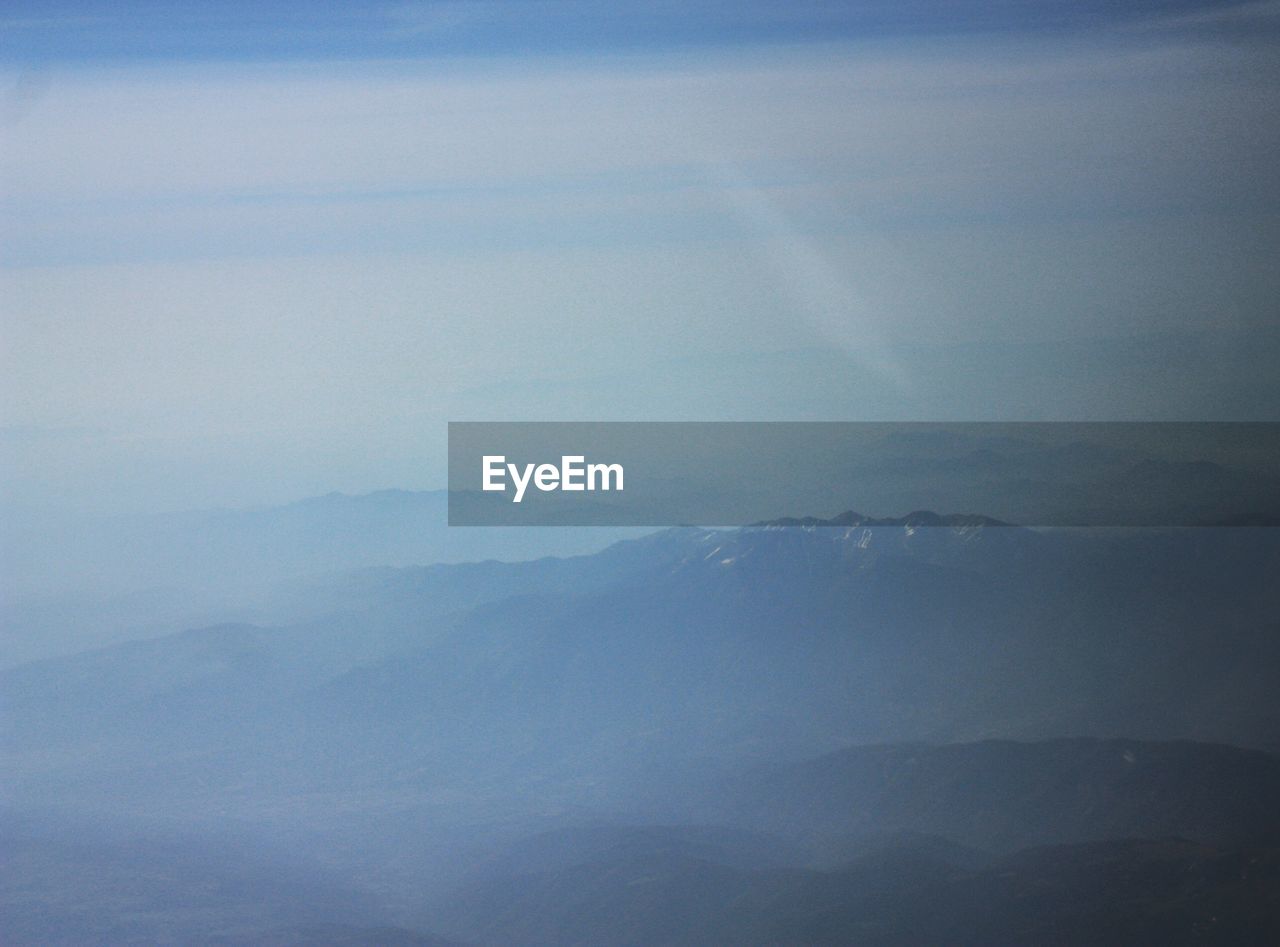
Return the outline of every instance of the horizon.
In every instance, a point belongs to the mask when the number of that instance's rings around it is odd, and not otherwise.
[[[138,5],[126,19],[106,3],[11,5],[1,31],[0,252],[0,494],[7,505],[100,512],[265,504],[323,492],[443,486],[447,420],[687,420],[1280,419],[1278,273],[1271,260],[1280,236],[1280,136],[1268,95],[1280,68],[1280,4],[1270,3],[819,4],[780,12],[760,3],[730,13],[708,2],[677,18],[662,4],[415,4],[351,8],[294,4]]]

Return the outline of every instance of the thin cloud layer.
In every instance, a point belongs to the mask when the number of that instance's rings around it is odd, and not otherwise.
[[[5,425],[102,429],[129,438],[185,438],[233,469],[247,438],[364,440],[350,452],[366,454],[423,418],[510,411],[513,384],[527,410],[566,410],[565,390],[590,390],[578,416],[669,416],[673,402],[692,417],[764,415],[822,401],[826,416],[916,415],[941,409],[913,362],[914,347],[1080,339],[1186,330],[1255,329],[1275,325],[1280,125],[1274,119],[1277,49],[1266,30],[1246,39],[1169,23],[1148,29],[962,35],[619,54],[255,63],[148,61],[51,66],[10,75],[0,147],[0,243]],[[686,372],[665,392],[600,391],[594,380],[687,358],[749,358],[807,349],[836,352],[853,375],[869,377],[888,394],[838,401],[799,397],[792,380],[710,408],[708,377]],[[1034,385],[1030,366],[1016,390],[974,375],[941,406],[980,417],[984,405],[1023,405],[1029,416],[1055,416],[1078,377]],[[367,471],[340,484],[349,490],[388,482]],[[1269,16],[1269,11],[1215,9],[1214,17]]]

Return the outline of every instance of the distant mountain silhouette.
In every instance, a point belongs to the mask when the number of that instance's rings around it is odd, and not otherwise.
[[[1037,531],[966,517],[947,521],[666,530],[576,558],[353,570],[308,585],[312,617],[290,624],[225,623],[0,671],[5,806],[12,815],[43,813],[55,827],[26,849],[0,908],[22,920],[23,941],[154,939],[158,923],[226,938],[301,937],[321,924],[336,941],[438,935],[473,943],[1188,942],[1265,942],[1274,925],[1275,860],[1280,732],[1279,537],[1271,530]],[[264,851],[326,868],[263,880]],[[76,855],[83,819],[126,841]],[[177,847],[173,869],[155,876],[156,842]],[[187,905],[158,920],[148,904]]]
[[[333,609],[323,618],[286,629],[214,628],[0,672],[8,707],[2,723],[15,745],[44,746],[61,734],[94,733],[106,745],[133,746],[130,730],[146,725],[153,741],[265,756],[263,766],[278,766],[272,721],[290,720],[290,759],[347,738],[355,751],[340,762],[390,772],[423,755],[448,760],[479,745],[495,760],[532,740],[545,755],[593,753],[600,763],[625,768],[637,752],[701,758],[815,754],[852,743],[1125,734],[1275,747],[1280,711],[1272,695],[1280,648],[1274,625],[1280,594],[1267,578],[1280,559],[1269,530],[1208,530],[1111,536],[967,525],[951,527],[750,528],[730,531],[670,530],[576,559],[372,571],[334,580],[320,593]],[[220,720],[235,718],[239,725],[229,740]]]
[[[1280,848],[1221,849],[1175,839],[1121,840],[1027,850],[984,869],[967,869],[905,851],[882,851],[837,870],[738,870],[698,859],[676,856],[613,856],[563,871],[496,880],[461,894],[435,918],[496,945],[633,943],[667,945],[707,944],[908,945],[927,943],[970,944],[1266,944],[1280,934]]]
[[[847,511],[834,517],[826,519],[814,517],[784,518],[751,524],[756,527],[778,526],[785,527],[946,527],[954,528],[1013,525],[992,518],[974,514],[938,514],[931,511],[915,511],[902,517],[874,518],[852,511]]]
[[[527,529],[449,530],[446,492],[387,490],[361,495],[334,493],[279,506],[247,510],[203,510],[151,515],[58,518],[0,515],[7,541],[22,553],[0,561],[0,582],[7,592],[0,604],[0,667],[207,624],[296,622],[322,615],[331,580],[351,570],[504,559],[516,561],[593,552],[641,530]]]
[[[948,745],[887,745],[850,748],[803,763],[755,773],[716,795],[728,804],[718,810],[721,819],[818,844],[833,837],[872,837],[885,832],[929,833],[974,848],[1006,852],[1030,846],[1121,838],[1175,837],[1239,846],[1269,832],[1280,837],[1280,756],[1211,744],[1075,738],[1030,743],[1001,741]]]

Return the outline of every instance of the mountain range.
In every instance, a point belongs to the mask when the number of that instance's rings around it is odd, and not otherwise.
[[[918,514],[893,523],[850,514],[828,523],[783,521],[735,530],[669,529],[577,557],[357,569],[314,580],[310,615],[292,624],[218,624],[1,670],[6,848],[25,859],[5,887],[6,914],[24,919],[14,942],[74,942],[88,910],[144,942],[161,930],[184,942],[314,938],[339,944],[405,936],[471,943],[1205,942],[1264,942],[1277,925],[1277,828],[1280,824],[1280,643],[1276,626],[1280,541],[1269,529],[1029,530],[978,518]],[[263,912],[252,878],[278,863],[299,886],[274,893],[284,907]],[[86,858],[153,907],[125,907],[114,889],[83,892]],[[195,910],[158,919],[154,912],[191,886],[209,894]],[[173,872],[152,873],[156,846],[185,854]],[[74,924],[62,908],[74,895],[88,898]],[[218,865],[218,880],[202,877],[196,864]]]

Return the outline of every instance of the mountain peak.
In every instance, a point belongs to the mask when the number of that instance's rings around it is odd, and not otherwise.
[[[949,527],[949,528],[984,526],[1002,527],[1014,525],[1003,521],[977,514],[940,514],[927,510],[914,511],[902,517],[875,518],[850,510],[831,518],[807,517],[797,518],[787,517],[753,523],[753,527]]]

